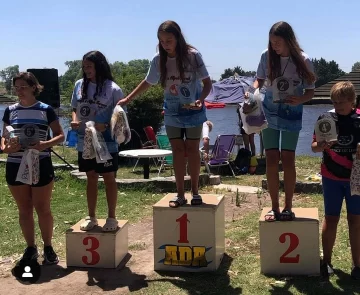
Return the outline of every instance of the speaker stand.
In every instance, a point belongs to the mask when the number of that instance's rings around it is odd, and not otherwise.
[[[75,169],[71,164],[66,161],[64,157],[62,157],[58,154],[51,148],[50,147],[50,151],[54,154],[61,160],[69,167],[73,170],[75,170]]]

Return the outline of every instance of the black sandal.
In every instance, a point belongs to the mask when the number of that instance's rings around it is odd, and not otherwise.
[[[192,196],[191,205],[202,205],[202,197],[198,194]]]
[[[270,222],[278,221],[279,219],[279,214],[280,216],[279,212],[276,211],[272,209],[273,210],[268,211],[268,213],[266,213],[264,217],[265,221]]]
[[[293,221],[295,218],[295,214],[290,210],[292,209],[285,209],[281,212],[280,219],[282,221]]]
[[[185,197],[181,197],[177,196],[175,197],[169,201],[169,207],[174,208],[178,208],[176,207],[182,206],[186,204],[187,204],[187,199]],[[174,203],[174,206],[170,206],[171,203]]]

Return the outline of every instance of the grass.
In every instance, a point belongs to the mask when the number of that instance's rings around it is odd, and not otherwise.
[[[241,219],[226,223],[226,238],[230,245],[226,249],[226,254],[220,268],[214,273],[160,273],[147,280],[149,288],[140,290],[133,294],[230,294],[254,294],[258,295],[273,294],[343,294],[359,294],[360,287],[358,282],[351,279],[349,274],[351,266],[351,262],[346,216],[344,208],[338,230],[338,235],[334,250],[333,261],[336,273],[328,282],[322,280],[318,277],[285,277],[267,276],[260,274],[260,263],[258,223],[260,211],[254,211],[244,214]],[[319,207],[320,225],[322,221],[323,208],[321,195],[300,195],[295,202],[296,207]]]
[[[69,171],[64,171],[57,169],[55,186],[53,191],[52,210],[54,217],[54,244],[60,256],[64,257],[65,253],[65,231],[74,224],[87,215],[87,209],[85,191],[85,182],[77,180],[70,176]],[[22,253],[24,249],[24,241],[18,225],[18,213],[16,204],[7,187],[5,180],[5,165],[0,163],[0,184],[1,188],[0,199],[0,230],[2,238],[0,241],[0,256],[9,256],[18,253]],[[142,191],[124,191],[118,190],[117,217],[120,219],[127,219],[131,222],[137,222],[140,218],[151,214],[152,210],[152,205],[158,201],[164,195]],[[99,192],[97,210],[98,218],[107,218],[107,207],[104,187],[103,183],[99,183]],[[40,233],[38,229],[36,233],[37,239],[37,243],[41,246]]]
[[[261,183],[262,179],[266,178],[265,158],[258,159],[258,167],[254,175],[245,174],[247,175],[239,175],[234,178],[233,176],[221,176],[221,182],[229,184],[239,184],[249,186],[261,187]],[[309,176],[319,173],[320,169],[321,157],[303,156],[297,156],[295,163],[298,181],[306,181]],[[280,179],[283,179],[283,172],[280,164],[279,171],[280,169]]]
[[[359,294],[360,287],[358,282],[351,280],[349,275],[351,264],[351,260],[345,208],[343,210],[339,225],[337,239],[334,250],[333,263],[337,273],[327,282],[323,281],[318,277],[271,277],[260,274],[259,224],[258,220],[260,212],[257,207],[246,211],[239,218],[226,223],[226,236],[228,247],[223,261],[219,269],[213,273],[158,273],[146,278],[145,287],[134,289],[132,294],[192,294],[254,294],[258,295],[267,294]],[[52,210],[54,217],[54,246],[61,257],[65,257],[65,231],[73,224],[77,222],[86,215],[85,183],[75,179],[70,176],[69,172],[57,169],[56,174],[56,180],[52,203]],[[18,223],[18,213],[16,205],[7,187],[5,180],[5,164],[0,164],[0,230],[1,234],[0,251],[2,257],[14,256],[22,254],[24,247],[24,241]],[[121,219],[128,219],[132,224],[152,214],[152,205],[162,198],[165,194],[135,190],[119,190],[118,195],[117,216]],[[295,199],[294,207],[319,207],[320,225],[323,217],[323,203],[321,195],[300,195]],[[298,174],[305,176],[318,171],[320,159],[308,157],[298,157],[296,162]],[[225,178],[227,182],[246,184],[256,186],[263,175],[247,176],[240,176],[235,179]],[[103,184],[99,184],[99,194],[97,211],[99,217],[106,217],[107,209]],[[232,198],[235,203],[241,206],[246,203],[246,196],[240,193],[237,199],[235,193]],[[130,245],[130,250],[144,250],[145,244],[136,242]],[[69,161],[76,163],[76,154],[69,149],[65,149],[69,154],[65,155]],[[40,234],[37,226],[36,235],[38,244],[41,245]],[[121,167],[119,170],[123,175],[134,174],[130,172],[121,172]],[[212,187],[203,188],[203,191],[211,191]],[[268,200],[261,206],[268,206]]]

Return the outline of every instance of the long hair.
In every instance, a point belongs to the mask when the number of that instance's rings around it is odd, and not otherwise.
[[[176,49],[176,57],[177,69],[179,72],[181,80],[184,81],[185,77],[185,68],[187,64],[190,64],[189,53],[189,49],[194,49],[196,48],[186,42],[181,30],[180,26],[174,21],[169,20],[164,22],[159,26],[157,34],[159,38],[159,33],[164,32],[173,34],[177,42]],[[158,48],[160,56],[160,81],[161,85],[165,88],[166,84],[167,69],[166,67],[167,57],[167,53],[162,46],[159,40]]]
[[[94,63],[95,67],[96,75],[96,90],[93,97],[95,101],[97,95],[101,95],[103,86],[105,80],[109,80],[114,81],[114,79],[111,73],[110,66],[104,55],[99,51],[90,51],[83,56],[83,62],[86,60]],[[82,91],[81,89],[83,99],[87,99],[87,91],[90,80],[86,76],[85,72],[83,70],[83,78]]]
[[[287,22],[281,21],[274,24],[271,28],[269,32],[269,37],[271,36],[272,35],[280,37],[284,40],[290,52],[290,57],[295,65],[297,73],[301,78],[306,80],[309,84],[315,82],[316,79],[314,74],[310,70],[307,66],[302,55],[303,50],[301,48],[295,36],[295,34],[291,26]],[[269,38],[268,48],[268,68],[269,78],[272,83],[277,77],[281,76],[281,67],[280,56],[273,49]]]
[[[33,73],[29,72],[20,72],[14,77],[13,78],[13,86],[15,86],[15,82],[18,80],[22,80],[26,82],[30,87],[34,86],[36,87],[33,93],[33,94],[35,97],[40,95],[44,88],[39,82]]]

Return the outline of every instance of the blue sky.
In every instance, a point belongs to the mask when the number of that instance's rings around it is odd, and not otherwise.
[[[11,1],[1,1],[1,13],[0,24],[2,41],[0,48],[0,69],[17,63],[22,71],[28,68],[57,68],[60,75],[66,71],[65,61],[70,60],[81,59],[84,53],[96,49],[102,51],[110,62],[119,61],[127,62],[133,59],[151,59],[156,52],[157,38],[156,34],[159,24],[168,19],[175,20],[181,27],[188,42],[196,47],[202,54],[211,76],[216,80],[226,68],[239,65],[246,70],[256,70],[262,50],[266,48],[268,40],[268,32],[273,23],[282,20],[289,22],[292,26],[304,51],[311,57],[323,57],[328,60],[335,60],[344,71],[348,72],[356,61],[360,61],[360,24],[359,20],[360,0],[337,1],[333,0],[290,1],[217,1],[193,0],[171,1],[149,0],[126,1],[64,0],[60,1],[44,0],[20,0],[15,2]]]

